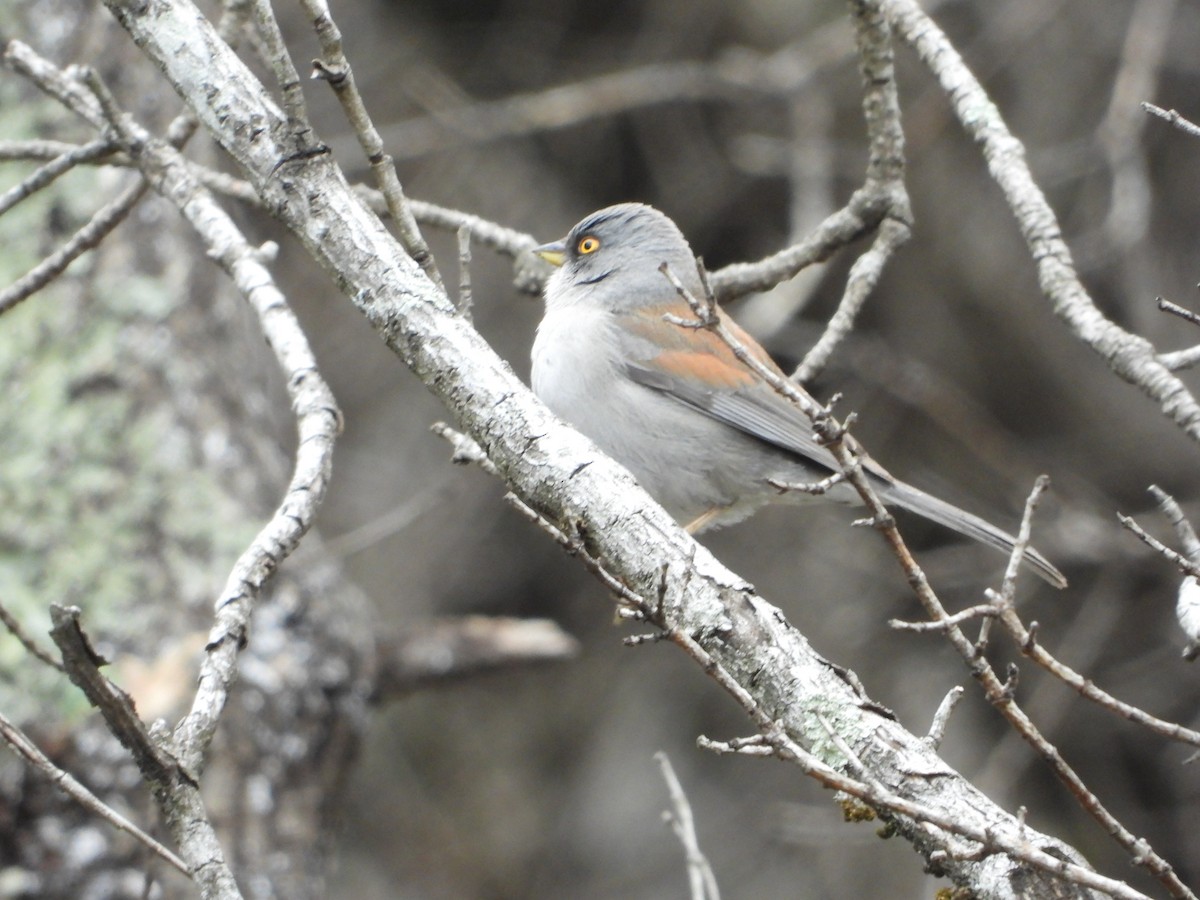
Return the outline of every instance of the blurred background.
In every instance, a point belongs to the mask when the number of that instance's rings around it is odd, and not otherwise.
[[[605,590],[505,503],[498,480],[449,463],[449,447],[428,429],[447,414],[295,245],[285,240],[277,267],[346,417],[331,490],[317,527],[388,627],[462,613],[551,618],[581,641],[578,659],[421,693],[377,711],[345,795],[339,868],[329,882],[333,898],[655,898],[687,895],[682,849],[660,816],[669,799],[652,754],[667,751],[692,802],[700,842],[727,897],[929,897],[938,885],[905,843],[880,840],[873,824],[844,824],[831,796],[790,766],[699,751],[696,736],[729,739],[751,730],[736,705],[671,645],[625,646]],[[357,80],[410,196],[464,210],[549,241],[590,211],[617,201],[644,200],[673,217],[711,268],[763,256],[785,245],[842,205],[863,178],[866,154],[852,35],[843,2],[619,0],[603,5],[543,0],[342,0],[333,7]],[[896,50],[915,226],[854,331],[810,390],[859,416],[855,432],[872,454],[902,478],[1014,530],[1035,476],[1047,472],[1055,485],[1038,512],[1034,542],[1072,581],[1064,593],[1027,580],[1021,609],[1048,649],[1126,701],[1195,728],[1200,670],[1183,662],[1173,608],[1178,576],[1117,524],[1119,510],[1173,541],[1146,488],[1157,483],[1197,514],[1200,450],[1054,318],[1011,213],[933,79],[902,45]],[[1031,168],[1058,215],[1086,286],[1104,314],[1167,351],[1194,345],[1200,332],[1155,308],[1156,296],[1197,306],[1200,142],[1141,112],[1143,99],[1200,121],[1200,5],[1168,0],[945,0],[926,3],[1026,147]],[[853,511],[821,507],[769,511],[701,540],[786,614],[826,657],[857,672],[871,695],[919,734],[950,687],[968,687],[941,749],[946,760],[1008,810],[1025,805],[1031,825],[1076,845],[1103,873],[1148,884],[987,705],[944,640],[890,630],[887,619],[921,617],[896,565],[872,531],[850,528]],[[1196,884],[1200,876],[1197,768],[1182,765],[1189,752],[1110,716],[1023,664],[1018,699],[1112,811]],[[823,329],[861,243],[768,295],[745,298],[728,309],[785,364],[797,362]],[[511,262],[476,245],[472,270],[475,325],[524,379],[541,302],[513,288]],[[948,607],[970,606],[1001,577],[1003,558],[920,521],[901,524]],[[369,177],[329,90],[305,83],[318,129],[355,180]],[[319,54],[310,29],[290,5],[279,8],[297,66]],[[457,282],[455,236],[425,229],[448,283]],[[282,445],[292,440],[285,401],[268,413]],[[242,212],[253,239],[281,236],[274,224]],[[992,652],[999,669],[1018,655],[1000,639]]]

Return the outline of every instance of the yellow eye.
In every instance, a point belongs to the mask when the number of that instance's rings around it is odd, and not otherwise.
[[[588,235],[581,239],[576,247],[579,253],[584,255],[591,254],[600,248],[600,242],[596,237]]]

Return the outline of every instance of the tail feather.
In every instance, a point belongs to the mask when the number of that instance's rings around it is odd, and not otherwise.
[[[886,503],[892,503],[1005,553],[1011,553],[1016,541],[1013,536],[975,515],[967,512],[907,484],[896,481],[879,487],[880,496]],[[1029,546],[1023,554],[1023,562],[1041,578],[1056,588],[1066,588],[1067,581],[1063,574],[1040,553]]]

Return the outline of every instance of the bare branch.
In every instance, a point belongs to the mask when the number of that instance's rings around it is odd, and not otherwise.
[[[979,604],[964,609],[943,619],[928,621],[908,621],[897,619],[890,619],[888,625],[893,629],[917,633],[928,632],[941,632],[973,619],[985,619],[995,615],[995,610],[992,604]]]
[[[134,838],[152,852],[185,875],[191,874],[186,864],[173,852],[101,800],[70,774],[57,767],[25,734],[0,713],[0,738],[16,753],[32,766],[44,774],[69,797],[88,810]]]
[[[694,298],[665,265],[662,270],[699,318],[696,326],[709,328],[731,347],[736,356],[783,396],[789,398],[812,420],[815,432],[837,460],[847,480],[854,486],[871,515],[870,522],[884,536],[931,620],[935,621],[966,663],[977,681],[983,686],[986,698],[1003,714],[1015,730],[1035,748],[1084,809],[1112,835],[1139,865],[1145,866],[1178,897],[1194,897],[1164,859],[1133,835],[1110,813],[1014,700],[1015,671],[1002,683],[991,666],[955,624],[948,624],[949,615],[905,544],[892,517],[868,481],[860,463],[862,451],[830,413],[794,383],[769,370],[750,355],[718,317],[711,296],[705,302]],[[1021,528],[1027,545],[1032,513],[1045,482],[1040,480],[1030,498]],[[1015,570],[1004,577],[1011,594]]]
[[[480,616],[465,616],[422,623],[381,640],[378,672],[372,699],[378,703],[387,702],[426,688],[438,686],[489,672],[570,659],[578,654],[579,642],[551,620]]]
[[[1182,653],[1183,658],[1190,662],[1200,656],[1200,584],[1194,575],[1186,575],[1181,583],[1177,595],[1176,615],[1179,623],[1189,640]],[[1156,497],[1164,514],[1174,527],[1189,561],[1195,564],[1200,562],[1200,542],[1191,524],[1174,498],[1153,484],[1149,490]]]
[[[940,811],[911,802],[880,784],[844,775],[826,760],[832,757],[859,769],[865,766],[840,733],[826,720],[823,727],[837,751],[823,759],[794,742],[779,725],[771,720],[752,697],[693,639],[673,628],[668,637],[701,663],[707,672],[741,704],[762,731],[762,736],[723,744],[701,739],[701,744],[722,752],[748,753],[752,755],[773,755],[795,763],[807,774],[828,787],[856,797],[878,810],[911,819],[925,837],[933,837],[938,829],[976,842],[979,846],[967,852],[948,853],[944,850],[936,851],[939,861],[947,866],[957,862],[982,859],[999,852],[1021,859],[1036,869],[1063,880],[1128,900],[1148,900],[1145,895],[1118,881],[1101,876],[1086,867],[1057,857],[1038,849],[1030,842],[1023,822],[1014,817],[1010,822],[981,829],[963,817],[946,816]],[[847,752],[852,760],[844,759]]]
[[[99,245],[131,212],[147,191],[148,185],[140,178],[94,214],[90,220],[65,243],[23,276],[0,292],[0,314],[8,311],[52,282],[83,254]]]
[[[111,141],[104,138],[99,138],[87,144],[66,150],[0,196],[0,216],[18,203],[45,187],[62,175],[80,165],[102,160],[111,155],[115,148]]]
[[[1169,110],[1164,109],[1152,103],[1143,101],[1140,106],[1144,111],[1165,120],[1185,133],[1195,137],[1200,137],[1200,127],[1183,116],[1173,109]]]
[[[62,156],[77,152],[83,145],[64,141],[37,139],[18,140],[0,140],[0,161],[44,160],[50,162]],[[105,164],[118,164],[117,159],[106,159]],[[95,163],[90,159],[82,159],[79,164]],[[122,164],[128,165],[129,161],[125,159]]]
[[[1195,562],[1187,556],[1170,548],[1144,530],[1135,520],[1128,516],[1118,513],[1117,517],[1119,522],[1139,539],[1169,562],[1173,564],[1184,574],[1191,577],[1200,577],[1200,563]]]
[[[461,313],[470,321],[473,304],[471,270],[471,233],[469,227],[464,224],[459,227],[456,233],[458,249],[459,273],[458,307]]]
[[[176,761],[153,741],[137,714],[131,697],[105,677],[99,670],[99,666],[108,664],[93,649],[79,622],[81,611],[78,607],[64,607],[52,603],[51,608],[52,627],[51,635],[62,654],[64,670],[72,681],[101,712],[113,733],[130,752],[142,773],[152,784],[165,784],[173,778],[172,773],[177,767]]]
[[[955,686],[945,696],[936,711],[930,726],[926,739],[935,749],[939,747],[944,737],[946,728],[953,711],[964,695],[965,689],[961,686]]]
[[[792,377],[802,383],[810,381],[824,368],[835,349],[851,331],[861,309],[877,284],[890,257],[910,237],[912,214],[904,182],[905,163],[903,134],[895,75],[890,28],[876,5],[853,1],[850,6],[855,32],[863,89],[863,109],[868,135],[870,153],[864,190],[880,194],[887,207],[871,248],[860,256],[851,268],[841,301],[820,339],[808,352]]]
[[[15,638],[19,641],[29,654],[45,664],[60,672],[64,671],[62,663],[41,646],[27,633],[22,625],[8,610],[4,605],[0,602],[0,621]]]
[[[910,237],[910,225],[890,215],[881,222],[872,246],[855,261],[850,270],[842,299],[820,338],[809,350],[791,377],[804,384],[816,377],[825,367],[837,346],[849,335],[865,302],[874,290],[890,257]]]
[[[1200,442],[1200,406],[1185,385],[1160,362],[1150,342],[1117,326],[1102,314],[1080,282],[1055,215],[1028,168],[1022,144],[1011,133],[998,110],[948,39],[915,0],[878,0],[898,36],[914,49],[944,90],[962,127],[980,146],[990,172],[1002,190],[1025,239],[1043,291],[1055,312],[1071,329],[1077,338],[1100,355],[1117,375],[1135,385],[1158,404],[1165,414],[1193,439]]]
[[[695,829],[691,806],[666,753],[658,751],[653,758],[659,763],[672,803],[672,810],[663,812],[663,819],[671,825],[674,832],[684,848],[692,900],[719,900],[720,896],[718,886],[709,861],[700,848]]]
[[[385,198],[388,212],[397,226],[401,243],[435,285],[444,287],[436,262],[420,231],[401,186],[392,157],[385,152],[383,141],[372,121],[356,85],[351,67],[343,52],[342,37],[325,0],[303,0],[304,9],[310,18],[322,47],[323,59],[313,61],[313,77],[327,81],[333,89],[368,161]]]
[[[256,32],[262,42],[266,63],[270,68],[280,89],[284,107],[293,129],[297,134],[310,132],[311,130],[299,74],[292,62],[270,0],[251,0],[250,5]]]
[[[1200,562],[1200,540],[1190,522],[1184,515],[1176,499],[1156,485],[1151,485],[1148,490],[1159,503],[1161,510],[1175,529],[1181,543],[1189,559],[1195,562]]]
[[[1193,367],[1200,362],[1200,344],[1186,349],[1178,351],[1160,353],[1158,358],[1162,364],[1172,371]],[[1177,316],[1194,325],[1200,325],[1200,315],[1159,296],[1156,300],[1158,308],[1163,311]]]

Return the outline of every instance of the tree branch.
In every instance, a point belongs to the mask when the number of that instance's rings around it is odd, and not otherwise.
[[[1023,144],[1012,135],[1002,116],[948,39],[914,0],[878,0],[899,38],[911,46],[941,85],[963,129],[979,144],[993,179],[998,183],[1025,239],[1043,291],[1054,311],[1081,341],[1105,359],[1113,372],[1137,387],[1158,403],[1163,412],[1194,440],[1200,442],[1200,406],[1188,389],[1158,358],[1150,342],[1117,326],[1100,312],[1079,279],[1055,215],[1027,166]]]

